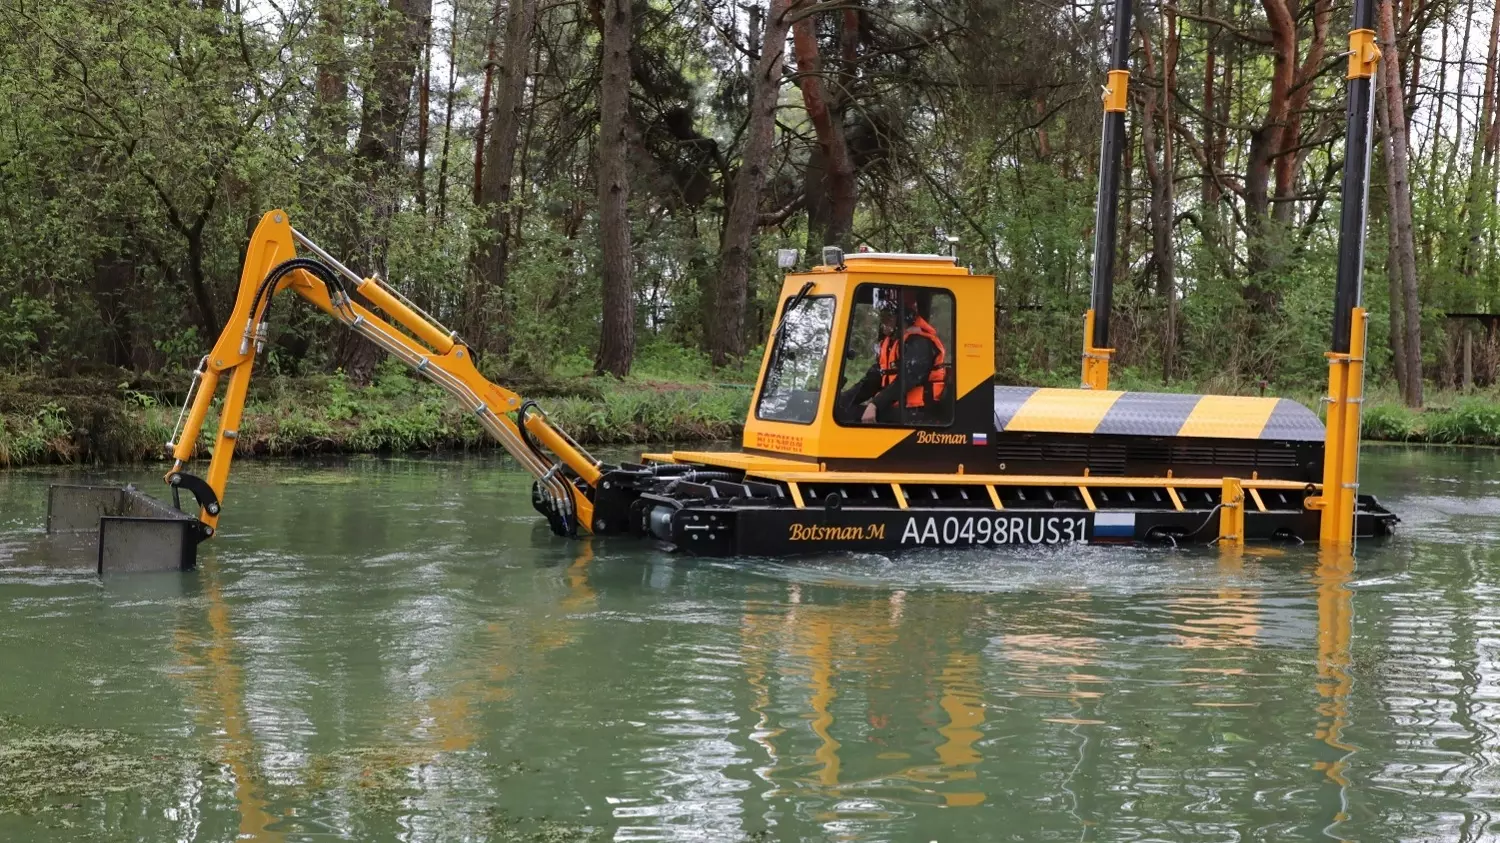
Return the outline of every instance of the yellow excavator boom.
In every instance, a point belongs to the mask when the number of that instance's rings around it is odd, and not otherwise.
[[[481,376],[468,349],[455,333],[376,278],[357,275],[292,226],[285,211],[274,210],[264,215],[254,232],[245,259],[234,309],[211,352],[201,361],[171,441],[167,443],[175,463],[165,478],[175,488],[186,488],[199,500],[199,518],[212,532],[220,515],[255,358],[267,339],[267,315],[275,295],[289,290],[366,338],[451,394],[478,418],[483,428],[538,480],[537,494],[546,496],[554,528],[569,533],[592,528],[592,489],[600,475],[600,463],[556,426],[534,404]],[[196,448],[204,424],[222,381],[225,388],[207,477],[198,478],[183,471]],[[298,258],[298,244],[315,257]]]

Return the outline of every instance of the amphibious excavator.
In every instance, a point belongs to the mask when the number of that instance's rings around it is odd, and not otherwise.
[[[232,316],[199,367],[171,443],[173,511],[130,489],[55,490],[49,517],[61,528],[87,525],[101,514],[99,557],[160,558],[191,565],[197,542],[213,535],[225,504],[231,461],[256,354],[266,343],[272,303],[280,293],[293,292],[451,393],[534,479],[533,503],[558,536],[629,534],[702,555],[776,555],[830,551],[886,552],[915,547],[1088,543],[1172,543],[1319,542],[1339,546],[1390,534],[1397,517],[1358,489],[1357,457],[1366,319],[1360,300],[1374,46],[1369,0],[1359,0],[1349,43],[1347,155],[1326,426],[1311,409],[1285,398],[1111,391],[1108,333],[1118,187],[1128,79],[1129,0],[1117,0],[1104,122],[1091,306],[1085,315],[1080,389],[995,385],[995,282],[942,255],[824,251],[821,265],[785,275],[739,450],[648,452],[632,463],[603,464],[552,422],[540,405],[482,377],[464,341],[382,279],[355,273],[298,230],[280,209],[266,213],[251,237]],[[188,472],[203,426],[221,386],[218,429],[205,477]],[[916,333],[925,341],[922,369],[900,364],[897,346]],[[896,400],[879,411],[857,392],[869,378]],[[183,489],[197,502],[196,515],[180,513]]]

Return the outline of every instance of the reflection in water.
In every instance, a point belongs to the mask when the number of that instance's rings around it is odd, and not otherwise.
[[[1345,741],[1344,732],[1349,720],[1352,683],[1350,650],[1353,625],[1352,593],[1348,586],[1353,577],[1355,562],[1348,550],[1320,550],[1314,578],[1318,610],[1317,655],[1318,692],[1322,700],[1318,707],[1319,720],[1315,736],[1340,754],[1331,761],[1317,761],[1313,767],[1322,770],[1339,789],[1339,810],[1324,833],[1344,839],[1333,830],[1348,818],[1346,789],[1351,785],[1346,775],[1348,759],[1357,749]]]
[[[969,653],[951,652],[941,676],[942,694],[940,704],[949,722],[939,730],[946,740],[936,749],[940,766],[933,781],[972,781],[978,777],[977,765],[983,760],[976,746],[982,735],[980,730],[985,718],[978,657]],[[974,806],[984,802],[984,792],[944,792],[943,796],[949,807]]]
[[[784,586],[785,601],[754,604],[740,624],[755,723],[751,738],[764,749],[768,764],[757,771],[763,780],[788,787],[775,793],[799,793],[822,802],[822,809],[809,814],[829,835],[852,839],[871,829],[867,824],[888,821],[908,813],[911,805],[978,806],[987,796],[973,786],[978,783],[985,708],[980,656],[962,648],[962,628],[978,600],[958,597],[933,614],[913,619],[903,609],[907,595],[898,591],[878,598],[848,597],[792,584]],[[917,698],[936,699],[935,711],[903,712],[904,705],[891,706],[893,693],[905,698],[914,693]],[[910,623],[918,630],[916,643],[903,637],[903,625]],[[782,675],[768,674],[767,664],[786,663]],[[800,729],[787,729],[787,715],[805,723]],[[924,743],[926,752],[911,751]]]
[[[285,466],[246,465],[236,530],[219,537],[204,570],[179,580],[110,579],[25,568],[31,533],[0,532],[0,716],[27,726],[116,727],[172,760],[208,754],[210,764],[172,762],[173,794],[67,794],[36,815],[0,812],[0,840],[345,839],[380,841],[584,839],[781,840],[1492,839],[1500,765],[1500,550],[1491,545],[1500,456],[1400,452],[1373,465],[1367,486],[1410,490],[1403,537],[1389,546],[1361,546],[1359,561],[1298,548],[1247,555],[1065,548],[708,564],[634,545],[556,542],[530,515],[526,481],[501,461],[375,461],[299,472],[381,482],[279,484]],[[39,523],[46,476],[0,475],[0,508],[21,525]]]
[[[1180,596],[1173,601],[1173,608],[1181,619],[1175,626],[1178,637],[1177,645],[1185,648],[1232,649],[1248,649],[1256,646],[1256,639],[1262,630],[1262,620],[1258,590],[1226,585],[1211,594]],[[1241,580],[1244,573],[1244,551],[1240,548],[1226,548],[1220,552],[1218,570],[1225,580]],[[1197,669],[1232,671],[1241,669],[1232,667]]]
[[[267,811],[263,778],[257,770],[257,752],[253,732],[244,706],[242,670],[234,660],[235,641],[228,608],[222,595],[218,565],[213,561],[206,561],[200,571],[204,584],[209,634],[207,642],[191,630],[196,624],[186,623],[177,630],[175,645],[179,660],[188,676],[201,678],[204,666],[207,670],[206,683],[198,681],[192,697],[196,702],[196,720],[211,734],[222,736],[218,742],[216,755],[229,767],[233,780],[233,794],[239,813],[238,838],[256,841],[274,841],[282,839],[282,835],[269,831],[272,819]],[[199,663],[195,650],[201,651],[208,665]],[[194,814],[192,807],[184,805],[183,814]],[[201,787],[193,787],[193,793],[201,793]]]
[[[551,625],[539,637],[538,644],[544,652],[559,648],[575,642],[579,625],[572,616],[592,610],[597,603],[597,595],[589,583],[588,569],[594,558],[592,541],[580,540],[575,558],[565,571],[566,593],[559,602],[557,623]]]
[[[840,743],[831,736],[829,731],[834,719],[830,707],[837,695],[833,683],[834,670],[832,648],[833,627],[825,612],[819,612],[812,607],[799,606],[789,613],[789,619],[798,633],[800,653],[808,662],[808,687],[811,693],[809,701],[811,728],[819,743],[813,757],[817,767],[816,782],[826,788],[839,785],[840,760],[838,754]]]
[[[775,742],[785,731],[773,723],[771,709],[771,658],[775,648],[769,639],[775,634],[771,628],[775,617],[771,608],[757,603],[747,602],[741,625],[741,636],[745,679],[750,691],[751,700],[749,707],[755,721],[749,736],[765,753],[766,762],[757,766],[755,772],[760,779],[769,784],[780,761]]]

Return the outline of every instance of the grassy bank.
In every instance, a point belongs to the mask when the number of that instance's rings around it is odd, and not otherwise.
[[[441,390],[394,367],[383,368],[369,385],[357,386],[340,375],[261,379],[253,388],[239,433],[241,455],[285,457],[321,454],[488,450],[496,447],[475,420]],[[174,427],[186,378],[118,375],[46,379],[0,374],[0,467],[56,463],[119,463],[159,459]],[[540,403],[557,423],[585,445],[624,445],[738,437],[746,413],[751,390],[744,384],[714,382],[711,374],[677,369],[667,374],[642,374],[623,381],[579,374],[563,367],[560,375],[495,378]],[[1369,440],[1424,443],[1500,445],[1500,392],[1467,395],[1433,393],[1426,411],[1407,410],[1394,395],[1376,391],[1365,406],[1364,435]],[[204,430],[216,430],[217,419],[211,414]],[[1311,406],[1318,407],[1317,396],[1299,396]]]
[[[253,387],[238,434],[240,455],[285,457],[317,454],[484,450],[495,448],[474,417],[438,388],[387,368],[367,386],[357,386],[340,375],[265,379]],[[159,459],[173,430],[183,396],[183,379],[88,377],[42,379],[0,375],[0,467],[55,463],[110,463]],[[504,380],[527,398],[535,398],[557,423],[585,445],[615,445],[728,438],[739,434],[750,393],[745,386],[686,380],[671,382],[642,377],[624,380],[584,377]],[[212,412],[205,425],[206,439],[218,426]]]

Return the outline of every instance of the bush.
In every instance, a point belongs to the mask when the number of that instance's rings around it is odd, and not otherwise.
[[[1500,404],[1476,398],[1467,398],[1461,400],[1451,408],[1444,410],[1434,409],[1426,412],[1426,437],[1429,441],[1450,444],[1458,443],[1491,445],[1500,443]]]
[[[1362,415],[1362,437],[1366,439],[1386,441],[1408,441],[1417,437],[1422,431],[1418,413],[1398,404],[1382,404],[1367,407]]]

